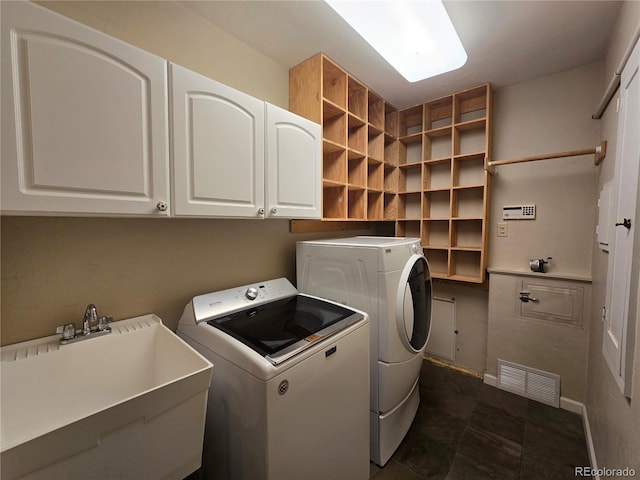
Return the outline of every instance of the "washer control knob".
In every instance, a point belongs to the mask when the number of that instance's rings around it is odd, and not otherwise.
[[[245,293],[246,298],[250,300],[254,300],[257,298],[258,294],[258,289],[254,287],[251,287],[247,289]]]

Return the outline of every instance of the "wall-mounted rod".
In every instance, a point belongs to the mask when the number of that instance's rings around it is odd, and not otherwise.
[[[620,84],[622,70],[623,70],[634,48],[640,37],[640,24],[633,34],[629,45],[623,54],[621,60],[612,77],[598,106],[596,111],[592,116],[593,119],[600,119],[614,95]]]
[[[578,156],[593,154],[594,156],[594,164],[599,166],[606,154],[606,141],[601,141],[600,145],[589,149],[575,150],[564,152],[524,157],[507,160],[491,161],[487,163],[487,170],[491,173],[495,173],[495,166],[517,163],[550,159]]]

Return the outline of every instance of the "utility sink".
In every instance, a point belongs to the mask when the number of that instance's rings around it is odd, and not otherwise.
[[[0,450],[0,477],[4,480],[19,478],[38,479],[67,478],[99,479],[184,478],[200,467],[208,391],[213,365],[163,325],[158,317],[152,314],[112,323],[112,334],[62,346],[57,335],[0,348],[1,357]]]

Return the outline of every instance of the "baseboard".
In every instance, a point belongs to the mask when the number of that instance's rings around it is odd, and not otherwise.
[[[497,377],[489,374],[485,373],[483,379],[484,383],[490,386],[497,387]]]
[[[561,396],[560,399],[560,408],[582,416],[585,407],[583,403]]]
[[[587,445],[590,463],[593,471],[597,472],[598,469],[593,440],[588,419],[587,410],[585,405],[581,403],[582,407],[581,414],[583,422],[583,426]],[[600,480],[600,476],[596,472],[594,477],[596,480]]]

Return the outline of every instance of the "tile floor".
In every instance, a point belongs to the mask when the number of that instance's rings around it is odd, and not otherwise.
[[[501,479],[530,480],[559,480],[574,479],[574,466],[589,466],[589,460],[581,416],[552,407],[488,386],[480,379],[425,361],[422,369],[420,383],[421,403],[412,427],[396,452],[383,469],[371,463],[371,480],[470,480]]]

